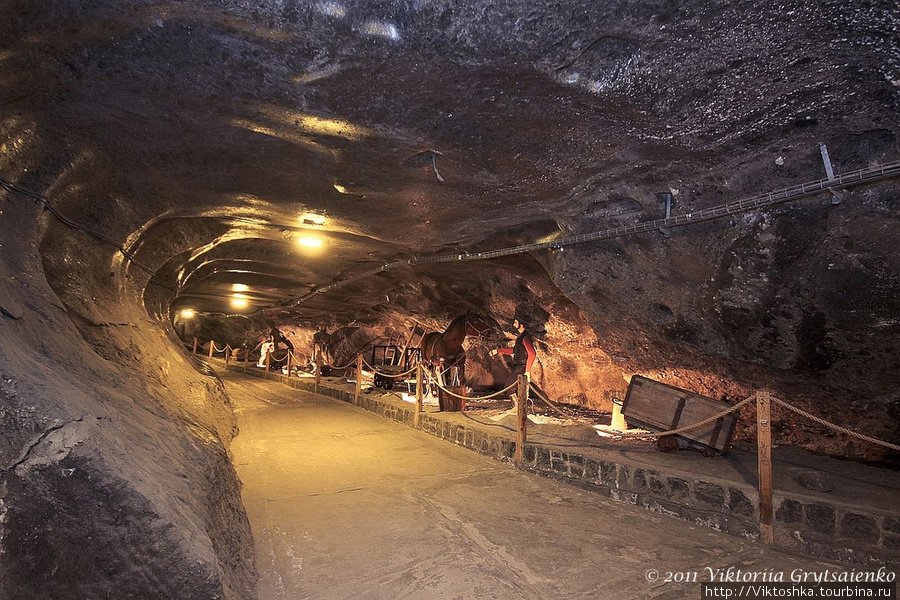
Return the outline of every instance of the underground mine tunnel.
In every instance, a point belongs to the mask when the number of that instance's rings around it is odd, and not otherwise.
[[[0,598],[394,598],[693,597],[718,568],[825,571],[895,568],[900,558],[897,467],[900,438],[900,144],[900,13],[894,0],[755,3],[652,0],[537,2],[214,0],[0,0]],[[418,415],[408,376],[382,375],[377,388],[354,365],[404,366],[393,352],[418,349],[425,332],[444,332],[460,317],[481,323],[459,342],[466,364],[441,381],[470,400],[446,410],[435,387]],[[679,423],[653,426],[635,407],[635,381],[730,409],[729,442],[653,437]],[[533,344],[527,444],[519,443],[509,392],[482,401],[514,381],[523,357],[490,351],[512,347],[519,320]],[[758,492],[757,401],[770,397],[775,505]],[[622,412],[643,438],[600,436]],[[677,569],[689,578],[651,586],[650,573]],[[259,520],[282,505],[296,508],[281,525]],[[503,522],[528,532],[529,539],[508,538]],[[273,353],[262,352],[268,333],[279,332]],[[447,555],[461,566],[452,572],[433,557]],[[601,527],[595,511],[616,517]],[[275,493],[290,481],[306,487]]]

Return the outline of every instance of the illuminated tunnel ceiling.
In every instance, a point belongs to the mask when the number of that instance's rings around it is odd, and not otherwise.
[[[623,330],[641,331],[686,348],[666,355],[706,354],[816,372],[885,339],[890,358],[875,371],[890,374],[900,349],[891,344],[897,326],[896,179],[848,192],[839,206],[824,197],[709,224],[481,264],[410,266],[295,305],[311,292],[399,260],[508,247],[662,218],[661,193],[672,193],[677,215],[825,177],[817,142],[825,142],[838,173],[896,160],[900,87],[898,18],[895,2],[783,2],[779,4],[639,2],[323,2],[211,0],[185,1],[2,1],[3,178],[44,195],[67,217],[118,242],[155,276],[142,284],[159,305],[217,313],[288,309],[345,322],[371,315],[376,303],[416,293],[445,303],[477,304],[499,271],[551,284],[586,313],[610,353],[634,354],[648,344]],[[82,289],[66,274],[83,241],[44,241],[44,263],[54,288]],[[230,306],[235,284],[247,286],[248,309]],[[850,333],[862,323],[875,338],[862,340]],[[861,377],[861,354],[846,367]],[[322,242],[318,248],[298,243],[309,236]]]

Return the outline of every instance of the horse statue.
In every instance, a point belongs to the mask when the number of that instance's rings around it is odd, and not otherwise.
[[[493,332],[495,328],[484,319],[476,315],[467,312],[453,319],[444,332],[431,332],[425,334],[420,345],[422,362],[432,373],[442,385],[462,385],[465,380],[465,371],[466,353],[462,346],[466,337],[471,336],[482,337],[486,334]]]

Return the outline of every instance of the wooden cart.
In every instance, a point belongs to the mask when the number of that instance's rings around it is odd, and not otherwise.
[[[395,383],[403,380],[407,371],[419,361],[420,348],[407,348],[404,353],[398,345],[377,345],[372,347],[371,366],[376,369],[373,384],[376,388],[382,388],[386,390],[392,389]]]
[[[726,410],[731,406],[727,403],[702,396],[693,392],[665,384],[636,374],[631,380],[622,407],[622,412],[628,421],[656,431],[667,431],[687,426],[702,421]],[[737,417],[736,413],[730,413],[709,423],[676,435],[688,440],[716,450],[724,454],[730,449]]]

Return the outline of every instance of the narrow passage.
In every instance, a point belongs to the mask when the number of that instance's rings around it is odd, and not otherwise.
[[[339,401],[231,371],[220,373],[237,412],[240,433],[231,446],[257,547],[260,600],[421,599],[498,599],[699,598],[700,583],[665,583],[665,572],[697,572],[699,581],[709,581],[707,568],[761,572],[801,570],[822,571],[831,565],[766,549],[758,544],[612,500],[555,481],[527,473]]]

